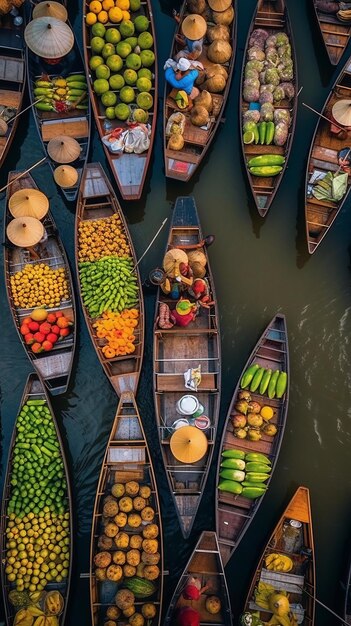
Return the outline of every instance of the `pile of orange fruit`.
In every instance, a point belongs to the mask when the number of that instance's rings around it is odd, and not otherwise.
[[[119,356],[123,356],[135,352],[135,339],[134,328],[138,327],[139,311],[136,309],[125,309],[121,314],[113,312],[104,312],[101,317],[92,325],[96,330],[96,335],[98,339],[104,340],[104,344],[102,348],[102,352],[105,358],[110,359]]]
[[[130,0],[101,0],[92,0],[89,4],[89,10],[86,15],[86,24],[91,26],[97,22],[104,24],[109,23],[118,23],[124,20],[130,20],[130,14],[129,10],[130,6]]]

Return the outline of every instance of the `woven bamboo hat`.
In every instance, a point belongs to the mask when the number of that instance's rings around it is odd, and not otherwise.
[[[170,440],[170,448],[173,455],[177,460],[185,464],[194,463],[200,460],[206,453],[208,446],[208,442],[207,438],[203,432],[194,426],[184,426],[173,433]]]
[[[15,245],[19,247],[31,247],[37,244],[42,238],[44,234],[44,226],[39,220],[33,217],[22,217],[13,219],[7,226],[6,233],[9,240]]]
[[[189,14],[183,21],[181,27],[182,32],[185,37],[191,40],[197,40],[203,38],[207,30],[207,24],[204,18],[197,14]]]
[[[47,16],[34,19],[26,26],[24,34],[25,42],[30,50],[40,57],[48,59],[54,59],[63,57],[69,53],[74,44],[74,36],[70,27],[61,20]]]
[[[208,0],[208,3],[211,9],[217,12],[221,12],[227,10],[232,4],[232,0]]]
[[[60,187],[64,188],[68,188],[73,187],[77,183],[78,179],[78,171],[73,167],[69,165],[61,165],[54,170],[54,180]]]
[[[175,248],[168,251],[165,255],[163,261],[163,268],[168,276],[174,277],[174,276],[179,274],[179,267],[180,263],[188,264],[188,259],[187,255],[182,249]]]
[[[335,120],[340,124],[344,126],[351,126],[351,99],[342,99],[335,103],[332,109],[332,114]]]
[[[67,10],[64,5],[58,2],[52,1],[43,1],[36,5],[33,10],[33,19],[41,17],[53,17],[66,23],[68,16]]]
[[[72,162],[78,158],[80,154],[81,150],[80,144],[73,138],[69,136],[63,135],[58,135],[58,136],[50,140],[47,146],[47,150],[49,155],[55,162],[59,163],[64,164]]]
[[[39,190],[30,188],[26,189],[25,188],[17,191],[10,197],[9,204],[9,208],[10,212],[14,218],[27,217],[32,217],[40,220],[46,215],[49,209],[49,201],[46,195]]]

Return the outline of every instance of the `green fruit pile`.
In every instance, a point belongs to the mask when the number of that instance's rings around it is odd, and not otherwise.
[[[287,384],[287,373],[283,371],[277,370],[272,371],[270,368],[260,367],[257,363],[250,366],[244,373],[241,380],[241,388],[243,389],[250,388],[250,391],[255,392],[257,389],[260,395],[267,394],[270,399],[276,398],[281,399],[286,392]]]
[[[57,436],[51,413],[44,399],[33,399],[26,402],[23,406],[16,422],[16,434],[13,453],[9,500],[7,508],[6,547],[6,556],[5,571],[8,581],[19,591],[28,590],[32,592],[43,590],[48,583],[60,583],[68,576],[70,544],[69,515],[67,504],[67,484]]]
[[[91,28],[91,34],[90,43],[92,54],[89,61],[89,67],[95,74],[95,80],[93,80],[93,90],[101,98],[101,102],[105,109],[105,116],[109,119],[116,119],[123,121],[130,119],[143,123],[148,122],[148,112],[153,106],[153,96],[151,92],[154,86],[154,76],[150,68],[155,65],[155,55],[152,49],[154,45],[153,37],[149,31],[150,23],[147,17],[136,13],[131,10],[131,18],[107,28],[102,23],[95,23]]]
[[[135,307],[139,301],[138,294],[137,275],[132,271],[134,263],[132,257],[119,257],[109,256],[93,262],[83,262],[79,264],[79,269],[81,288],[81,292],[84,305],[87,309],[90,316],[94,318],[100,316],[104,311],[118,312]]]
[[[222,451],[221,468],[219,475],[220,479],[218,490],[242,496],[251,499],[255,499],[263,495],[268,487],[264,483],[269,479],[271,470],[271,461],[265,454],[261,453],[251,452],[245,453],[244,451],[236,449],[230,449]]]

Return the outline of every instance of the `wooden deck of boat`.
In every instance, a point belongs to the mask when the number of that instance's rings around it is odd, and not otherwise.
[[[60,626],[63,626],[66,618],[71,581],[73,558],[73,507],[71,490],[68,467],[60,431],[47,393],[43,384],[42,379],[36,374],[32,373],[28,376],[17,415],[19,415],[21,407],[29,400],[45,399],[50,411],[60,448],[60,452],[63,463],[67,487],[67,499],[69,514],[69,523],[70,545],[68,575],[66,579],[56,585],[51,581],[49,591],[58,588],[65,601],[63,611],[60,617]],[[3,496],[1,504],[0,537],[0,573],[6,624],[10,625],[14,623],[15,614],[17,610],[9,600],[8,595],[13,586],[9,585],[5,571],[6,561],[6,528],[8,519],[7,512],[7,507],[11,493],[11,478],[13,459],[13,453],[16,437],[16,422],[15,422],[9,447],[9,451],[5,476]]]
[[[158,70],[157,61],[156,38],[151,0],[141,0],[139,14],[147,16],[150,23],[150,31],[153,37],[153,51],[155,55],[155,62],[149,69],[153,72],[152,87],[150,92],[153,97],[153,107],[148,111],[149,117],[148,123],[151,127],[150,142],[148,150],[140,154],[123,152],[114,153],[109,151],[108,147],[101,141],[104,152],[121,195],[124,200],[137,200],[141,198],[150,164],[154,141],[157,119],[158,95]],[[91,55],[90,38],[90,28],[86,26],[85,15],[89,10],[89,2],[83,1],[83,44],[85,67],[90,99],[97,129],[101,139],[116,128],[129,129],[128,123],[117,119],[108,120],[105,115],[105,108],[102,104],[100,98],[94,93],[92,84],[93,80],[92,72],[89,68],[89,60]],[[119,28],[119,24],[106,22],[105,27]]]
[[[101,469],[94,508],[90,550],[90,598],[92,622],[93,626],[98,626],[104,623],[104,612],[110,604],[114,604],[114,598],[119,585],[111,581],[101,582],[96,579],[94,571],[94,557],[96,553],[102,515],[102,506],[105,495],[110,494],[111,486],[115,483],[125,483],[129,481],[136,481],[150,487],[151,493],[148,504],[153,507],[155,512],[154,522],[159,526],[158,544],[160,576],[157,580],[158,588],[155,594],[149,600],[157,607],[158,613],[155,618],[150,620],[150,626],[160,626],[161,622],[163,589],[163,539],[161,514],[156,481],[152,461],[139,412],[133,392],[125,392],[120,397]],[[128,524],[122,528],[128,535],[137,534],[141,529],[129,527]],[[140,609],[145,600],[136,599],[136,611]]]
[[[321,12],[316,7],[315,0],[312,0],[314,10],[324,44],[330,63],[334,66],[338,64],[348,44],[351,33],[351,24],[345,24],[334,15]]]
[[[13,18],[10,15],[1,17],[0,36],[0,106],[9,107],[16,109],[18,114],[22,106],[25,87],[25,71],[24,40],[23,36],[25,21],[21,26],[17,27],[13,25]],[[19,122],[19,118],[13,122],[8,121],[8,129],[5,136],[0,136],[0,167],[2,166],[12,143]],[[24,15],[23,7],[20,11],[20,16]]]
[[[166,177],[184,181],[188,181],[194,174],[210,147],[220,123],[223,119],[224,111],[229,93],[234,66],[236,52],[237,34],[237,0],[232,0],[232,5],[234,9],[234,19],[230,27],[230,43],[232,47],[232,56],[229,62],[223,64],[228,74],[228,79],[223,94],[212,94],[213,110],[211,116],[211,122],[208,128],[196,127],[191,123],[188,111],[181,111],[186,117],[185,127],[183,135],[185,143],[183,149],[178,151],[172,150],[167,147],[169,137],[166,137],[166,129],[167,121],[172,113],[179,111],[174,100],[169,97],[171,87],[166,82],[164,96],[164,153]],[[204,43],[202,55],[196,60],[202,63],[205,69],[209,70],[216,65],[207,58],[208,43]],[[180,26],[182,20],[187,14],[187,0],[185,0],[180,11],[180,22],[175,34],[181,33]],[[180,49],[174,37],[170,54],[170,58],[174,58]]]
[[[247,452],[258,452],[268,455],[272,463],[270,477],[267,482],[268,487],[277,462],[286,424],[289,396],[289,356],[286,324],[284,315],[277,314],[267,327],[256,345],[247,362],[236,386],[228,412],[221,440],[217,471],[217,483],[218,485],[222,451],[235,448]],[[278,430],[276,436],[272,438],[263,433],[260,441],[252,441],[235,437],[231,419],[236,414],[235,405],[238,399],[241,377],[248,367],[255,362],[264,367],[284,371],[288,373],[288,384],[286,392],[282,399],[270,399],[257,393],[250,392],[252,400],[271,407],[274,413],[270,423],[275,424]],[[224,565],[226,564],[239,544],[252,521],[264,497],[254,500],[217,490],[216,517],[216,529],[221,553]]]
[[[155,315],[154,336],[154,387],[156,416],[163,460],[171,492],[174,499],[181,527],[184,537],[189,536],[205,485],[210,466],[216,434],[219,411],[221,370],[220,365],[220,347],[217,304],[209,309],[201,307],[195,321],[184,328],[175,326],[168,330],[158,328],[156,321],[159,301],[166,302],[171,308],[176,303],[165,296],[160,290],[158,295]],[[196,463],[186,464],[178,462],[170,451],[169,439],[172,425],[176,417],[175,406],[182,394],[186,393],[184,382],[184,372],[190,368],[198,367],[200,363],[202,380],[197,393],[198,400],[204,407],[204,414],[210,417],[211,425],[206,434],[208,441],[208,449],[204,457]],[[202,238],[195,202],[192,197],[181,197],[176,200],[167,248],[196,245]],[[213,299],[216,300],[213,281],[206,248],[202,248],[207,257],[207,275],[211,288]]]
[[[240,94],[240,128],[242,128],[242,115],[250,106],[243,99],[243,85],[248,45],[252,31],[257,28],[264,28],[271,35],[280,32],[285,32],[289,38],[293,63],[294,78],[292,82],[295,88],[295,96],[292,101],[284,99],[279,103],[279,108],[289,109],[291,113],[291,123],[287,140],[284,146],[252,144],[244,145],[241,132],[241,142],[243,155],[249,183],[259,214],[263,217],[267,214],[280,185],[287,166],[294,135],[297,113],[297,94],[298,84],[297,63],[294,40],[287,8],[284,0],[278,0],[274,3],[267,0],[258,0],[257,7],[253,17],[247,38],[243,60]],[[285,156],[285,161],[282,171],[276,177],[262,177],[251,175],[246,164],[248,159],[265,154],[271,154]]]
[[[122,210],[111,185],[100,163],[87,164],[82,176],[81,185],[77,203],[77,208],[75,230],[75,251],[77,276],[79,277],[78,253],[79,243],[78,229],[81,221],[107,218],[117,213],[120,218],[124,229],[134,262],[137,261],[133,243]],[[99,340],[93,325],[94,320],[89,315],[83,304],[79,279],[78,285],[83,311],[89,334],[97,355],[106,375],[115,391],[119,396],[126,391],[132,391],[136,393],[142,364],[144,345],[144,309],[140,275],[137,267],[139,291],[139,325],[134,329],[136,350],[132,355],[109,359],[105,358],[101,350],[104,341]]]
[[[91,110],[89,99],[87,111],[71,108],[65,112],[45,112],[33,107],[33,113],[38,134],[49,165],[53,172],[58,165],[47,153],[47,145],[50,140],[61,135],[72,137],[80,144],[81,151],[79,157],[69,164],[78,170],[78,179],[76,184],[69,188],[60,188],[63,194],[68,201],[76,200],[83,170],[88,158],[91,128]],[[84,62],[78,43],[75,37],[73,49],[64,58],[61,62],[55,65],[50,65],[30,51],[28,46],[26,50],[28,85],[31,104],[38,98],[34,93],[35,82],[43,73],[48,74],[50,78],[81,74],[85,77]],[[57,0],[62,4],[67,7],[67,2],[63,0]],[[75,32],[68,20],[68,24],[72,29],[73,33]],[[32,10],[28,19],[32,19]],[[33,6],[37,3],[33,2]]]
[[[184,570],[171,600],[169,608],[164,621],[164,626],[174,626],[177,611],[184,607],[191,607],[199,612],[200,616],[200,624],[203,626],[231,626],[232,623],[230,602],[226,580],[218,546],[217,535],[213,532],[204,531],[201,535],[199,540]],[[199,579],[202,587],[209,583],[210,589],[201,595],[199,600],[195,601],[184,598],[182,594],[184,588],[189,581],[190,576]],[[221,610],[218,614],[212,615],[206,610],[206,600],[209,595],[214,595],[220,598],[221,602]]]
[[[21,342],[34,367],[42,377],[47,388],[52,395],[58,395],[66,392],[69,382],[72,369],[76,342],[76,325],[74,291],[72,278],[67,257],[55,223],[52,215],[49,211],[43,220],[43,224],[48,235],[48,239],[45,243],[45,256],[36,261],[31,261],[28,249],[15,247],[5,247],[4,254],[5,280],[8,300],[13,320]],[[22,336],[19,331],[22,319],[30,314],[30,310],[16,307],[13,300],[10,282],[10,276],[14,273],[21,270],[27,263],[45,263],[53,269],[65,267],[66,277],[69,284],[70,296],[68,300],[63,300],[59,306],[47,311],[61,310],[74,324],[72,332],[66,337],[57,342],[49,353],[44,352],[35,354],[26,346]],[[7,190],[7,202],[11,195],[20,189],[31,188],[38,188],[31,175],[27,173],[18,180],[14,180]],[[6,227],[12,218],[7,207],[4,222],[4,240],[8,242],[6,235]],[[21,172],[9,172],[8,182],[12,181]]]
[[[306,233],[309,254],[313,254],[326,235],[347,199],[350,191],[350,178],[348,182],[348,188],[346,193],[340,201],[336,202],[315,199],[308,191],[309,180],[314,171],[323,173],[340,171],[338,164],[338,152],[342,149],[350,146],[350,140],[331,132],[331,123],[321,118],[317,122],[314,135],[311,143],[306,174],[305,211]],[[339,99],[351,99],[351,57],[337,78],[321,112],[328,118],[331,118],[333,106]]]
[[[299,616],[299,623],[303,622],[304,626],[313,626],[315,615],[315,569],[314,546],[309,490],[301,486],[297,490],[278,522],[264,550],[254,574],[243,610],[260,611],[260,617],[265,622],[271,618],[272,613],[261,608],[254,601],[254,590],[260,579],[271,585],[277,590],[286,590],[289,595],[289,602],[294,613]],[[288,523],[291,519],[302,522],[302,547],[295,551],[285,550],[284,533],[284,524]],[[276,572],[266,569],[264,561],[266,556],[273,552],[283,553],[293,560],[293,569],[289,572]],[[303,607],[304,615],[302,615],[299,605]]]

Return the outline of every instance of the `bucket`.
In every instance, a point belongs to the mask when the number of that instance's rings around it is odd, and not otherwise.
[[[186,426],[189,426],[189,424],[188,420],[184,419],[179,419],[174,421],[172,425],[172,428],[174,431]]]
[[[192,415],[198,411],[199,407],[199,402],[195,396],[191,395],[183,395],[178,401],[176,405],[176,409],[178,414],[183,415]]]

